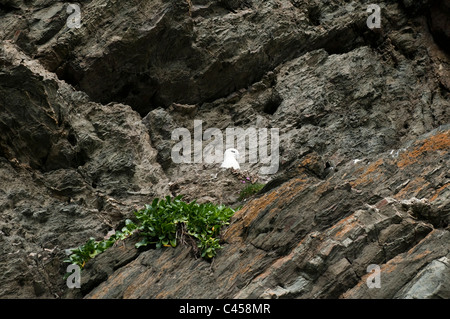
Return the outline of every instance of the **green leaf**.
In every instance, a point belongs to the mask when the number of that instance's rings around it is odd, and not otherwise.
[[[149,242],[146,237],[144,238],[135,244],[135,247],[138,248],[145,246],[146,246],[150,243]]]

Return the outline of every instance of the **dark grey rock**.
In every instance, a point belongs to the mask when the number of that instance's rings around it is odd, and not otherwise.
[[[367,26],[366,2],[294,0],[211,1],[145,1],[137,8],[134,2],[89,0],[80,2],[83,26],[68,30],[66,4],[47,0],[29,2],[0,0],[0,298],[106,297],[115,298],[449,298],[447,273],[449,209],[449,106],[450,74],[448,52],[448,1],[381,1],[383,28],[371,30]],[[188,200],[243,206],[222,236],[222,249],[212,263],[194,257],[189,248],[136,251],[131,240],[114,247],[85,265],[82,291],[70,291],[63,282],[65,250],[85,243],[91,236],[99,240],[116,228],[137,209],[157,197],[181,194]],[[184,127],[193,132],[195,119],[202,120],[203,128],[280,128],[280,165],[276,175],[258,176],[262,163],[242,163],[240,172],[225,171],[213,164],[197,163],[176,166],[170,158],[172,129]],[[237,199],[248,176],[267,184],[260,193],[238,204]],[[383,290],[367,288],[367,265],[380,265]]]

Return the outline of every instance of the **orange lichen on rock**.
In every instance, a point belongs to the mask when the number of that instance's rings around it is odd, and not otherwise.
[[[438,189],[436,191],[432,198],[429,200],[432,201],[436,200],[439,195],[442,191],[450,186],[450,183],[448,183]]]
[[[295,253],[294,251],[289,254],[289,255],[282,257],[278,259],[265,271],[258,275],[255,279],[255,281],[259,281],[263,280],[273,273],[275,271],[280,268],[288,262],[294,257]]]
[[[413,260],[419,260],[423,259],[432,253],[432,251],[428,250],[426,250],[414,256]]]
[[[352,228],[357,225],[357,220],[354,214],[351,214],[351,215],[341,220],[330,228],[329,227],[328,234],[329,234],[334,237],[340,238]]]
[[[380,177],[377,178],[375,175],[379,168],[384,162],[381,158],[375,162],[369,165],[365,171],[355,180],[350,182],[350,185],[353,187],[361,185],[366,185],[372,183]]]
[[[315,195],[320,196],[324,193],[330,188],[332,184],[331,184],[329,180],[325,181],[318,186],[317,185],[316,189],[314,193]]]
[[[358,291],[359,293],[361,289],[365,290],[369,288],[367,288],[367,283],[366,281],[370,273],[362,276],[361,279],[355,286],[343,293],[339,296],[339,299],[353,299],[357,298],[358,294]]]
[[[382,265],[380,270],[381,272],[382,273],[387,274],[392,272],[397,269],[397,267],[404,259],[401,255],[397,255],[386,263],[387,264]]]
[[[450,131],[448,131],[432,136],[424,141],[421,141],[413,150],[404,153],[400,155],[397,165],[400,168],[404,168],[404,167],[415,163],[419,160],[421,156],[427,152],[432,152],[443,151],[450,152]]]
[[[337,240],[342,240],[346,234],[359,225],[359,223],[356,219],[352,219],[349,221],[350,222],[346,224],[334,234],[334,239]]]
[[[411,181],[394,196],[395,199],[405,199],[417,196],[418,193],[430,185],[424,178],[420,177],[417,178]]]
[[[306,155],[299,166],[299,167],[303,166],[307,166],[312,164],[318,161],[318,156],[314,153],[313,153],[311,154]]]
[[[412,255],[416,253],[422,243],[429,240],[435,236],[437,231],[436,228],[429,233],[428,232],[427,236],[420,240],[418,244],[410,249],[409,251],[408,249],[407,255]]]

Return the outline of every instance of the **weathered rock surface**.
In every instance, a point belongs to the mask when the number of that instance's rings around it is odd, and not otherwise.
[[[371,30],[366,25],[368,1],[258,0],[247,1],[177,0],[140,1],[90,0],[80,2],[82,27],[73,29],[67,28],[67,4],[50,1],[0,1],[0,297],[131,298],[449,298],[450,140],[450,70],[448,23],[449,1],[381,1],[382,28]],[[99,239],[117,227],[139,207],[156,197],[181,194],[190,199],[243,206],[223,235],[223,248],[212,263],[194,257],[188,248],[136,251],[133,238],[117,245],[86,264],[80,290],[69,290],[63,280],[65,249],[83,244],[90,236]],[[171,131],[181,127],[194,132],[194,120],[201,120],[203,133],[207,128],[280,128],[280,168],[274,176],[257,176],[262,163],[241,163],[243,172],[269,184],[251,200],[237,204],[243,178],[212,164],[175,164],[171,157]],[[367,288],[367,267],[373,263],[381,267],[381,288]]]
[[[88,294],[88,298],[173,298],[177,297],[192,298],[212,297],[223,298],[378,298],[448,296],[448,267],[441,266],[435,275],[430,269],[428,276],[435,279],[426,282],[434,287],[444,286],[439,293],[422,291],[414,286],[423,275],[417,273],[425,267],[436,267],[433,262],[448,255],[450,235],[448,230],[449,214],[448,188],[439,188],[447,172],[438,159],[445,157],[447,162],[450,131],[448,127],[442,131],[435,131],[429,136],[414,143],[395,159],[387,152],[375,158],[356,163],[349,161],[327,180],[320,180],[300,171],[296,177],[245,205],[235,216],[233,222],[224,234],[224,248],[211,264],[192,257],[187,248],[147,251],[125,267],[112,274],[107,281]],[[440,222],[448,228],[436,227],[426,218],[415,218],[410,206],[401,200],[412,195],[429,199],[428,209],[439,212]],[[381,265],[381,289],[368,289],[366,283],[366,267],[371,264]],[[413,154],[419,156],[420,160],[410,162]],[[408,283],[412,288],[403,288]]]
[[[0,228],[2,297],[61,296],[62,281],[64,250],[78,245],[90,237],[102,237],[131,211],[132,207],[151,200],[154,196],[163,196],[168,192],[167,179],[156,160],[156,151],[151,147],[148,133],[139,115],[128,106],[112,103],[106,106],[90,102],[84,93],[76,91],[43,68],[37,61],[31,60],[10,43],[5,42],[0,45],[1,80],[0,84],[1,172],[0,207],[1,215]]]

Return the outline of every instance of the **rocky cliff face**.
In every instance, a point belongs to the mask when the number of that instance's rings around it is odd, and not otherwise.
[[[0,0],[0,297],[97,298],[450,298],[449,242],[450,184],[450,82],[449,1],[379,1],[382,28],[368,29],[367,24],[369,1],[261,0],[244,1],[182,0],[129,1],[91,0],[80,2],[81,28],[67,28],[67,3],[48,1]],[[64,250],[84,243],[91,236],[99,240],[154,197],[184,194],[186,199],[242,206],[223,235],[223,248],[211,263],[194,257],[189,248],[136,251],[132,238],[89,261],[82,272],[82,289],[70,290],[62,278],[66,270]],[[276,175],[257,175],[263,163],[241,163],[242,173],[268,184],[257,196],[239,204],[242,177],[206,163],[176,164],[171,160],[171,132],[177,128],[195,129],[193,120],[202,121],[202,128],[280,128],[280,166]],[[369,288],[367,266],[379,265],[381,288]]]

